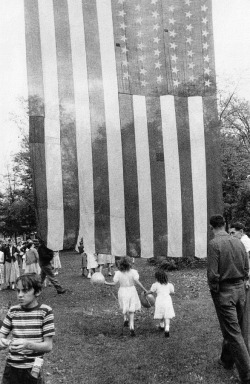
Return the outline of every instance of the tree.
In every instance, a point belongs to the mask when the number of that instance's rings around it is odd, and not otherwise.
[[[245,181],[250,173],[250,103],[243,99],[239,99],[234,92],[228,95],[219,94],[219,116],[221,125],[220,138],[222,174],[222,180],[224,207],[224,213],[227,222],[234,220],[240,220],[250,227],[250,211],[247,207],[250,196],[249,189],[249,183]]]
[[[6,183],[5,191],[0,196],[0,230],[6,235],[19,235],[25,233],[30,233],[36,230],[35,209],[33,188],[32,181],[32,173],[28,135],[25,131],[25,127],[27,123],[27,115],[25,112],[23,117],[16,116],[12,116],[12,118],[19,126],[21,137],[22,137],[20,150],[13,156],[12,161],[8,169],[5,177]]]

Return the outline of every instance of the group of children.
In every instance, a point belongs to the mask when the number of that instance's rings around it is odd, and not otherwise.
[[[54,326],[54,318],[52,310],[48,305],[38,303],[38,298],[41,292],[42,286],[41,279],[39,275],[35,273],[27,273],[17,278],[16,283],[17,296],[19,304],[11,307],[8,312],[4,320],[0,329],[0,349],[8,349],[7,360],[3,376],[2,384],[44,384],[44,380],[41,368],[44,354],[52,350],[52,339],[55,333]],[[147,294],[151,293],[156,294],[154,319],[159,321],[159,330],[165,331],[165,337],[169,337],[169,333],[170,319],[175,316],[172,301],[170,294],[175,292],[172,284],[168,282],[168,278],[166,272],[160,269],[155,272],[155,280],[149,291],[144,287],[140,281],[138,272],[132,266],[128,257],[123,257],[118,264],[118,269],[115,273],[112,282],[105,281],[105,285],[114,285],[119,283],[118,298],[119,304],[123,314],[123,327],[129,327],[131,336],[135,336],[134,323],[134,316],[136,311],[141,309],[141,303],[136,288],[137,284]],[[8,338],[11,332],[12,338]]]

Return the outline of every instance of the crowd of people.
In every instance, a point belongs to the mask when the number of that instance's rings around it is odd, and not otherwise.
[[[55,271],[61,267],[59,253],[55,254],[41,240],[37,251],[32,242],[27,243],[26,249],[18,249],[11,240],[0,252],[0,260],[1,264],[0,277],[4,276],[8,289],[14,284],[19,304],[10,308],[0,330],[0,349],[8,349],[7,361],[3,376],[2,384],[27,384],[32,383],[43,384],[44,380],[41,368],[44,354],[52,350],[54,332],[54,318],[52,309],[48,305],[38,303],[38,298],[47,277],[54,286],[59,294],[67,291],[58,282],[55,276]],[[207,264],[207,272],[208,284],[219,322],[223,337],[222,351],[218,363],[226,369],[231,369],[236,366],[242,384],[250,384],[250,335],[249,262],[250,240],[246,234],[244,224],[237,222],[231,224],[229,234],[225,229],[225,222],[223,216],[215,215],[210,218],[210,227],[214,236],[208,245]],[[168,275],[164,269],[158,268],[155,273],[155,281],[148,290],[140,281],[138,271],[134,269],[130,258],[124,257],[119,260],[112,281],[107,281],[101,274],[104,284],[113,286],[119,283],[118,300],[123,317],[123,327],[129,327],[131,337],[135,337],[134,320],[135,312],[141,309],[143,293],[147,297],[154,295],[154,317],[158,324],[158,329],[163,332],[166,338],[170,337],[170,321],[175,315],[171,296],[174,292],[174,286],[168,280]],[[85,253],[82,242],[78,245],[82,264],[82,274],[90,279],[98,266],[100,275],[103,271],[103,266],[108,263],[108,275],[112,275],[113,259],[109,257],[105,259],[102,255]],[[21,262],[25,273],[19,276]],[[142,291],[140,300],[136,287],[140,287]],[[11,333],[13,338],[7,338]],[[51,263],[54,257],[54,265]]]

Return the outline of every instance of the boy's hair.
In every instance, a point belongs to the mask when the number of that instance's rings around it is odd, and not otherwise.
[[[239,222],[235,222],[231,224],[230,227],[231,228],[236,228],[234,229],[238,231],[242,230],[245,231],[245,225],[243,223]]]
[[[210,221],[210,225],[214,228],[220,228],[224,226],[225,225],[225,221],[223,217],[224,216],[217,214],[219,215],[215,215],[211,216]]]
[[[42,283],[41,279],[39,275],[35,273],[28,273],[22,275],[16,279],[16,284],[20,281],[22,282],[23,288],[29,291],[30,290],[33,288],[34,289],[34,293],[37,293],[41,291],[42,289]]]
[[[118,267],[120,271],[128,271],[132,268],[131,267],[130,261],[128,257],[122,257],[119,263]]]
[[[160,283],[161,284],[168,284],[168,277],[166,273],[163,269],[158,269],[155,273],[155,277],[156,281]]]

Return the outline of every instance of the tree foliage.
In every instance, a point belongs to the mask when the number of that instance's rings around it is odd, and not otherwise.
[[[224,206],[224,212],[227,222],[234,220],[238,220],[243,221],[250,229],[250,211],[249,207],[250,195],[250,186],[248,178],[250,174],[250,102],[240,99],[233,93],[227,96],[220,94],[219,101],[219,116],[221,124],[221,140],[220,144],[221,150],[222,182]]]

